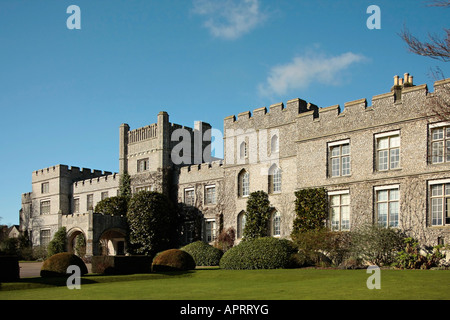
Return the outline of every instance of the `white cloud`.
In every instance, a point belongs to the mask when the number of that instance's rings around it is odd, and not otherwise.
[[[238,38],[254,29],[266,19],[266,15],[261,10],[259,0],[194,0],[194,7],[193,12],[206,18],[204,25],[210,32],[213,36],[232,40]]]
[[[351,51],[337,56],[329,57],[322,54],[312,53],[305,56],[297,56],[290,63],[273,67],[270,71],[265,83],[259,86],[259,90],[262,95],[267,95],[276,94],[280,95],[285,94],[290,90],[295,89],[302,89],[306,88],[312,83],[317,83],[329,85],[337,85],[342,80],[340,76],[342,71],[346,70],[350,65],[367,60],[364,56],[352,53]]]

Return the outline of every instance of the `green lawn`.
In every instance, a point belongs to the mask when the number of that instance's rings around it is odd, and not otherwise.
[[[71,300],[81,299],[86,300],[106,300],[110,299],[133,300],[151,299],[156,300],[265,300],[350,299],[367,300],[386,299],[399,300],[416,299],[433,300],[450,300],[450,270],[381,270],[381,289],[369,290],[365,284],[370,275],[364,270],[283,269],[273,270],[244,270],[238,271],[214,269],[198,269],[190,272],[182,273],[148,274],[123,276],[103,276],[89,275],[84,277],[80,290],[70,290],[59,280],[48,281],[41,278],[21,279],[20,283],[4,283],[0,292],[0,300],[11,299],[15,300],[38,299],[50,300],[55,299],[62,300],[66,299]]]

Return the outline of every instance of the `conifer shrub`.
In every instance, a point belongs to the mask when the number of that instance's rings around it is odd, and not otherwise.
[[[44,261],[43,265],[42,265],[40,273],[41,277],[61,277],[68,276],[67,272],[67,268],[72,265],[75,265],[79,267],[82,275],[88,274],[88,270],[82,259],[74,254],[65,252],[53,255]]]
[[[219,249],[212,246],[202,241],[196,241],[181,248],[181,250],[185,251],[193,257],[195,262],[197,266],[218,266],[221,258],[223,256],[223,252]]]
[[[48,250],[48,256],[51,256],[56,254],[61,253],[66,251],[67,243],[66,232],[66,228],[61,226],[55,234],[52,240],[49,242],[47,250]]]
[[[186,271],[195,269],[196,265],[194,258],[190,254],[185,251],[178,249],[171,249],[163,251],[157,254],[153,261],[152,266],[152,272],[177,271]]]
[[[293,255],[296,251],[291,241],[284,239],[279,239],[271,237],[263,237],[240,242],[240,244],[236,246],[227,251],[220,260],[220,268],[225,269],[232,269],[236,270],[243,269],[275,269],[292,267],[292,259]]]
[[[128,198],[124,196],[114,196],[116,197],[112,197],[106,198],[98,202],[96,206],[94,211],[97,213],[102,213],[106,215],[112,215],[125,216],[127,212],[129,198]]]

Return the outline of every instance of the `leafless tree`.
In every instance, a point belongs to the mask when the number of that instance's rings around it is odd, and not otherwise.
[[[403,30],[401,31],[400,36],[407,45],[410,52],[422,56],[431,58],[443,62],[450,62],[450,29],[444,28],[445,37],[441,38],[435,35],[428,34],[429,41],[422,42],[416,37],[404,26]],[[447,120],[450,119],[450,102],[449,98],[450,94],[450,85],[446,83],[438,94],[436,91],[430,100],[430,111],[439,118],[443,120]],[[450,0],[433,0],[428,2],[427,6],[444,8],[445,9],[450,8]],[[441,69],[438,67],[431,71],[431,75],[434,81],[445,79],[445,77]]]

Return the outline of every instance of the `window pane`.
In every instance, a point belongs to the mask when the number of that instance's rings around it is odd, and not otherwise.
[[[341,230],[349,230],[350,226],[350,210],[349,206],[343,206],[341,209]]]
[[[350,157],[348,156],[344,156],[346,157],[342,157],[342,175],[350,175]]]
[[[339,206],[337,207],[333,207],[331,210],[331,226],[332,230],[339,230],[339,224],[340,212],[340,208]]]
[[[388,170],[388,152],[387,150],[385,151],[379,151],[378,154],[378,170]]]
[[[432,199],[432,215],[431,219],[432,221],[432,225],[442,225],[442,221],[443,205],[442,198],[436,198]]]
[[[332,161],[332,175],[333,177],[341,175],[340,174],[340,158],[333,158]]]
[[[392,189],[391,191],[390,189],[389,196],[389,200],[395,200],[393,201],[398,200],[399,200],[399,190],[397,189]]]
[[[432,192],[432,196],[442,196],[443,194],[443,186],[441,185],[433,185],[431,188]]]
[[[378,203],[378,209],[377,207],[378,217],[378,223],[382,226],[388,227],[387,226],[387,203]]]
[[[345,144],[343,145],[342,146],[342,155],[346,155],[350,154],[350,146],[349,144]]]
[[[379,139],[378,140],[378,150],[385,149],[387,149],[389,146],[389,138],[381,138]]]
[[[449,162],[450,162],[450,140],[447,140],[446,143],[446,151],[445,149],[446,155],[446,161]]]
[[[400,137],[398,136],[393,136],[391,137],[390,138],[390,148],[396,148],[400,146]]]
[[[398,148],[396,149],[391,149],[390,162],[390,168],[393,169],[398,168],[399,166],[399,150]]]
[[[434,129],[432,132],[432,139],[435,140],[443,139],[443,129],[441,128],[437,128],[439,129]]]
[[[450,138],[450,127],[447,127],[446,130],[446,137],[449,138]]]
[[[350,195],[348,194],[345,194],[341,195],[341,204],[344,205],[348,205],[350,201]]]
[[[399,208],[399,204],[396,200],[395,202],[390,202],[389,205],[389,226],[392,227],[398,227],[398,218]]]
[[[443,143],[442,141],[440,142],[436,142],[432,143],[432,162],[435,163],[439,163],[443,162]]]
[[[386,190],[385,190],[378,191],[378,195],[377,200],[380,201],[387,201],[388,197],[388,191]]]
[[[331,155],[332,157],[339,156],[340,154],[340,146],[334,146],[336,147],[332,147],[331,150]]]
[[[340,196],[338,195],[333,195],[335,196],[331,196],[331,201],[330,201],[332,206],[339,206],[340,204]]]

